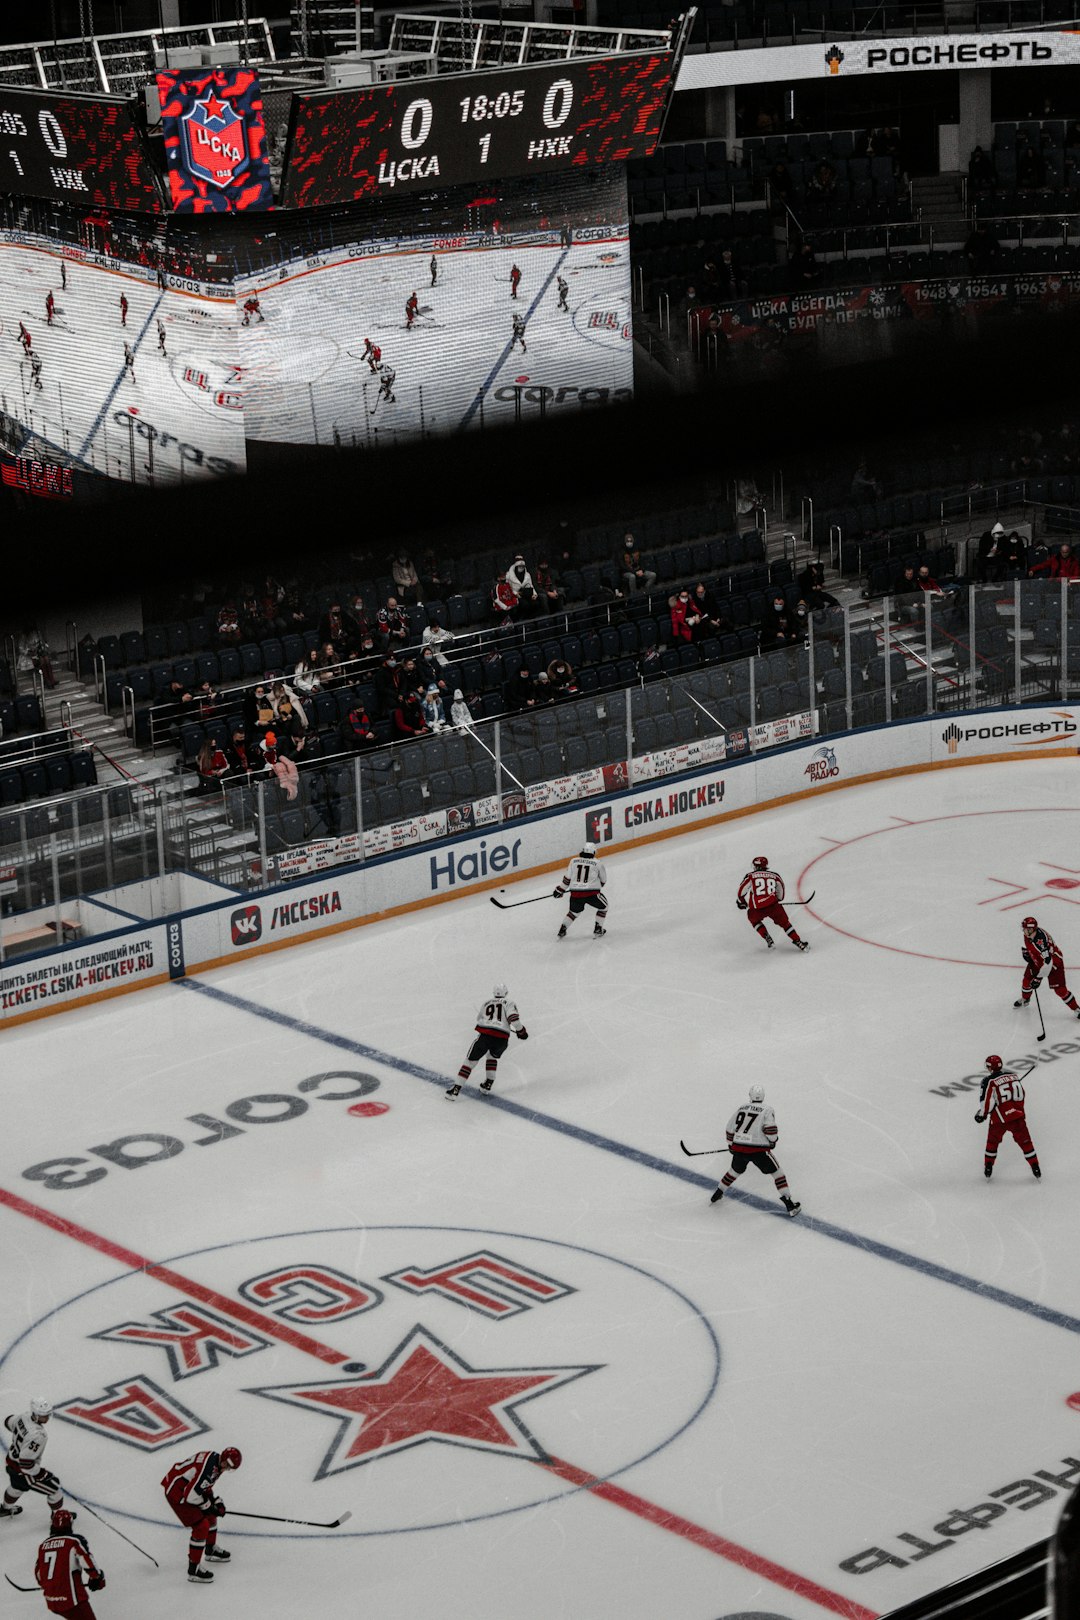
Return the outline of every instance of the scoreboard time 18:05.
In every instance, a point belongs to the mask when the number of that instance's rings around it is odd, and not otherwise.
[[[585,59],[337,92],[315,92],[297,97],[282,196],[283,206],[311,206],[404,190],[429,189],[490,178],[622,160],[650,154],[659,139],[671,84],[671,54],[664,52]]]

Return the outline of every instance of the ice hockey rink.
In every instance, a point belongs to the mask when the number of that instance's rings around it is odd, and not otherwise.
[[[389,1620],[766,1620],[877,1616],[1051,1533],[1080,1456],[1076,1188],[1080,1174],[1080,1024],[1043,985],[1044,1044],[1034,1008],[1017,1012],[1022,916],[1033,912],[1063,946],[1074,986],[1080,978],[1080,818],[1075,760],[955,768],[847,789],[610,857],[610,933],[595,940],[586,920],[558,943],[559,901],[499,911],[483,893],[6,1033],[0,1271],[6,1305],[0,1385],[4,1413],[44,1394],[56,1404],[46,1460],[63,1484],[159,1561],[159,1570],[84,1510],[77,1520],[109,1576],[98,1618],[209,1615]],[[158,1481],[178,1458],[234,1444],[245,1461],[220,1487],[229,1509],[344,1525],[331,1531],[225,1516],[220,1539],[234,1557],[199,1594],[186,1581],[186,1534],[167,1511]],[[708,1200],[727,1159],[683,1155],[722,1142],[724,1122],[758,1081],[780,1124],[778,1155],[804,1212],[789,1220],[756,1170],[720,1205]],[[989,1053],[1039,1060],[1028,1084],[1028,1118],[1044,1172],[1037,1183],[1007,1137],[992,1182],[983,1180],[977,1082]],[[476,1005],[505,977],[531,1038],[511,1043],[493,1094],[443,1098],[469,1043]],[[785,875],[812,950],[766,949],[734,905],[737,881],[761,852]],[[48,1517],[41,1497],[25,1496],[23,1516],[0,1527],[0,1570],[27,1585]],[[38,1612],[42,1600],[7,1590],[7,1612]],[[515,901],[552,887],[544,877],[512,886]]]

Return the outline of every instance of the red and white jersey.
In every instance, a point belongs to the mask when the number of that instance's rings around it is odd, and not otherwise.
[[[776,1144],[778,1132],[773,1109],[762,1103],[747,1101],[731,1116],[726,1126],[726,1133],[729,1144],[738,1151],[751,1152],[770,1151]]]
[[[1039,974],[1053,965],[1062,961],[1061,953],[1050,935],[1043,928],[1036,928],[1030,938],[1025,934],[1023,940],[1022,953],[1024,961],[1029,965],[1033,973]]]
[[[494,996],[479,1007],[475,1026],[477,1033],[507,1037],[514,1026],[520,1023],[519,1011],[514,1001],[508,998],[498,998]]]
[[[989,1080],[983,1103],[983,1113],[988,1120],[993,1114],[1000,1121],[1007,1123],[1025,1116],[1025,1091],[1023,1082],[1013,1071],[1001,1070]]]
[[[29,1477],[36,1475],[40,1469],[48,1438],[45,1428],[32,1417],[30,1411],[5,1417],[4,1425],[12,1437],[7,1446],[9,1463]]]
[[[761,909],[774,902],[783,901],[785,894],[785,886],[779,874],[770,869],[754,869],[745,876],[740,885],[738,893],[739,900],[756,909]]]
[[[161,1482],[168,1500],[174,1504],[189,1504],[200,1507],[206,1505],[213,1497],[213,1488],[222,1473],[219,1453],[211,1451],[204,1451],[173,1465]]]
[[[574,894],[591,894],[600,892],[606,883],[606,869],[603,863],[593,858],[578,854],[569,863],[565,874],[561,880],[561,886]]]
[[[34,1573],[49,1608],[62,1614],[86,1599],[86,1583],[102,1576],[83,1537],[73,1533],[49,1536],[39,1547]]]

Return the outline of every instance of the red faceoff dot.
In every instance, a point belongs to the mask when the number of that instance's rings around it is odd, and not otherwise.
[[[374,1117],[386,1113],[390,1107],[386,1103],[374,1101],[363,1101],[351,1107],[348,1111],[349,1115],[361,1118]]]
[[[1080,880],[1072,878],[1062,877],[1057,877],[1046,880],[1045,887],[1055,889],[1072,889],[1080,887]]]
[[[1080,1412],[1080,1390],[1070,1395],[1066,1400],[1067,1406],[1072,1410]]]

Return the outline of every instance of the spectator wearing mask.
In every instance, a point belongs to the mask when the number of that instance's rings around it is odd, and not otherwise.
[[[393,725],[395,736],[398,740],[426,734],[428,729],[418,695],[413,690],[401,696],[393,713]]]
[[[425,651],[429,649],[439,666],[445,668],[449,663],[447,652],[454,642],[454,635],[439,622],[433,622],[425,627],[421,637],[422,646]]]
[[[797,581],[801,596],[805,599],[810,610],[816,612],[839,605],[836,598],[824,589],[824,567],[820,562],[812,561],[798,577]]]
[[[374,725],[363,704],[358,702],[356,707],[350,710],[341,729],[343,743],[346,748],[358,752],[366,752],[378,746],[378,740],[374,730]]]
[[[1023,539],[1015,529],[1006,537],[1004,552],[1004,569],[1005,577],[1012,579],[1025,576],[1027,569],[1027,548]]]
[[[521,554],[517,554],[506,573],[506,579],[517,597],[521,612],[526,615],[534,613],[536,605],[536,591],[534,583],[524,558]]]
[[[460,688],[456,688],[453,693],[453,699],[450,714],[450,722],[454,727],[461,728],[471,727],[472,721],[472,715],[469,707]]]
[[[787,606],[784,595],[775,593],[763,617],[760,629],[762,649],[779,646],[795,645],[802,639],[794,616]]]
[[[577,694],[577,685],[573,670],[565,659],[559,658],[551,661],[547,668],[547,676],[553,697],[557,700]]]
[[[274,728],[278,739],[279,750],[288,757],[295,759],[303,752],[306,744],[306,718],[301,719],[302,711],[299,706],[294,706],[289,697],[283,697],[276,707]]]
[[[279,751],[276,734],[272,731],[268,731],[262,741],[262,750],[264,765],[271,773],[290,802],[298,798],[299,776],[295,763]]]
[[[229,771],[229,760],[219,745],[212,738],[207,738],[203,743],[198,753],[196,764],[199,777],[198,792],[204,794],[214,792],[220,781]]]
[[[538,605],[541,610],[549,614],[561,613],[565,597],[558,580],[546,558],[538,561],[535,577]]]
[[[688,589],[683,589],[670,600],[672,637],[677,642],[689,644],[694,640],[695,631],[700,622],[700,615],[695,609]]]
[[[1004,527],[1000,522],[996,522],[991,529],[984,532],[980,537],[973,571],[975,579],[980,583],[989,581],[994,582],[1000,581],[1004,576],[1006,543]]]
[[[498,621],[504,627],[510,625],[513,621],[519,605],[518,597],[504,570],[498,574],[492,593],[492,610]]]
[[[396,595],[402,602],[415,603],[421,601],[421,588],[418,572],[412,559],[404,549],[395,554],[391,566],[391,574],[394,581]]]
[[[336,601],[330,605],[319,626],[319,639],[325,645],[330,643],[338,660],[348,658],[358,650],[362,637],[360,627],[352,616],[344,610],[340,602]]]
[[[726,633],[732,629],[731,623],[724,615],[721,607],[715,595],[703,582],[699,582],[694,588],[691,599],[695,610],[699,616],[698,635],[695,639],[705,639]]]
[[[228,759],[230,768],[233,773],[247,772],[252,769],[247,741],[242,727],[233,731],[228,750]]]
[[[391,595],[387,599],[385,606],[378,611],[376,623],[376,632],[383,651],[403,647],[409,639],[409,625],[407,616],[395,597]]]
[[[438,686],[432,683],[427,688],[421,704],[421,708],[425,724],[428,730],[435,732],[442,730],[446,724],[445,713]]]
[[[629,532],[624,537],[623,547],[617,562],[628,595],[638,591],[649,592],[656,585],[657,573],[644,565],[640,552],[635,543],[633,534]]]

